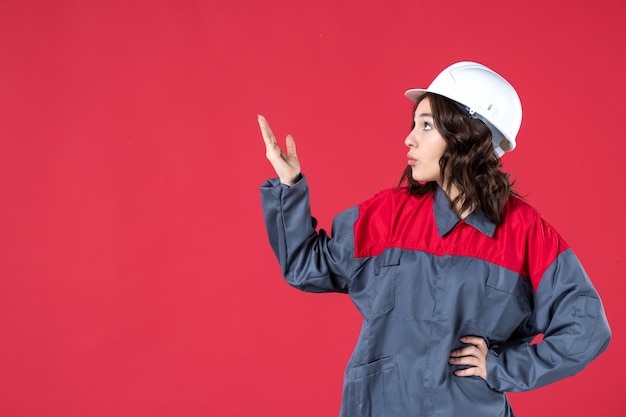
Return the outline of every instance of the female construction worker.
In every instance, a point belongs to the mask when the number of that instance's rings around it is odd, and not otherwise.
[[[360,336],[345,372],[341,417],[388,417],[403,416],[480,417],[514,416],[504,392],[530,390],[575,374],[607,348],[611,334],[599,296],[568,244],[538,212],[512,192],[508,175],[500,171],[499,156],[514,149],[521,122],[521,104],[517,93],[505,79],[483,65],[462,61],[445,69],[426,89],[411,89],[404,94],[415,102],[413,128],[405,140],[408,164],[398,187],[384,191],[335,217],[331,238],[324,230],[316,231],[316,221],[310,216],[307,180],[300,171],[294,140],[288,135],[284,155],[264,117],[258,116],[267,156],[278,176],[262,185],[261,196],[269,239],[286,279],[293,287],[310,292],[347,292],[364,318]],[[543,334],[543,342],[531,343],[536,335]]]

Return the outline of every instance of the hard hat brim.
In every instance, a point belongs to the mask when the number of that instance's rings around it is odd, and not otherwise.
[[[426,89],[408,89],[404,94],[407,98],[415,102],[421,96],[430,91]]]

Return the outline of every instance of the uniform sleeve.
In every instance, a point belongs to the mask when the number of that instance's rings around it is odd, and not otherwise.
[[[522,391],[537,388],[575,374],[581,370],[607,348],[611,337],[611,333],[601,301],[586,273],[570,248],[563,250],[564,242],[560,243],[560,239],[552,229],[540,225],[539,237],[528,250],[528,256],[554,260],[542,268],[538,268],[539,262],[531,262],[531,279],[537,283],[534,296],[534,312],[530,324],[544,335],[542,343],[533,344],[527,343],[513,344],[499,352],[490,351],[487,361],[487,383],[494,389],[501,391]],[[539,276],[533,277],[539,271],[543,271]]]
[[[340,292],[347,293],[354,261],[353,225],[357,215],[357,208],[351,209],[337,216],[333,221],[332,238],[323,230],[316,231],[317,221],[311,217],[308,186],[305,176],[291,187],[281,184],[278,179],[268,180],[261,188],[261,198],[266,228],[271,246],[280,264],[283,276],[290,285],[307,292]]]

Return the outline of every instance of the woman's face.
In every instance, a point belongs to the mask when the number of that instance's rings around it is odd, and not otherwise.
[[[424,182],[435,181],[441,185],[441,173],[439,161],[445,150],[447,145],[444,139],[435,128],[430,106],[429,98],[425,97],[418,105],[415,112],[414,117],[415,126],[405,140],[405,144],[409,147],[408,158],[408,164],[412,169],[412,176],[415,181]]]

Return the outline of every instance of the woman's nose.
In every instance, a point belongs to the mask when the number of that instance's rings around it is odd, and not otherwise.
[[[406,146],[410,148],[415,147],[417,142],[416,141],[414,136],[414,132],[413,131],[406,137],[404,142]]]

